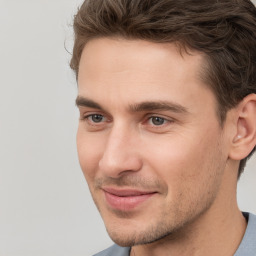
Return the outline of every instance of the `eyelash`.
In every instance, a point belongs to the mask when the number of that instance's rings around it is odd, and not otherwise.
[[[171,122],[165,118],[158,116],[152,116],[147,119],[148,123],[149,121],[153,124],[150,125],[157,127],[159,127],[157,126],[161,127],[165,124],[169,122]],[[154,121],[157,121],[157,118],[159,122],[160,120],[160,124],[156,125],[158,124],[154,124]],[[161,125],[161,121],[163,122]]]
[[[80,117],[81,122],[82,121],[85,121],[89,123],[90,123],[90,125],[96,124],[95,125],[102,123],[102,121],[98,122],[95,122],[89,119],[93,118],[93,116],[100,116],[104,119],[107,119],[104,115],[96,113],[94,113],[92,114],[84,115]]]
[[[85,119],[89,120],[91,118],[95,117],[99,117],[103,119],[107,117],[102,116],[104,115],[98,114],[92,114],[85,117]],[[101,121],[98,122],[90,120],[94,123],[101,123]]]
[[[173,121],[175,120],[168,118],[168,119],[164,117],[156,115],[151,114],[147,116],[146,119],[143,123],[149,123],[150,121],[150,126],[154,127],[155,128],[159,127],[159,128],[163,127],[169,123],[175,122]],[[98,126],[102,124],[103,123],[111,121],[104,116],[104,115],[96,113],[91,114],[87,115],[81,117],[82,122],[87,120],[88,124],[92,126]],[[107,120],[104,121],[94,122],[94,121],[90,119],[94,117],[95,116],[102,117],[102,118]],[[160,121],[160,125],[154,124],[153,118],[158,119],[158,121]],[[161,124],[161,122],[162,122],[164,123]],[[157,121],[156,119],[155,121]]]

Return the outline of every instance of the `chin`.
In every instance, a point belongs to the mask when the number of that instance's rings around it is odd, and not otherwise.
[[[152,226],[144,227],[144,231],[142,227],[136,228],[138,227],[133,227],[130,224],[130,228],[125,228],[125,226],[119,225],[119,227],[115,227],[107,228],[107,231],[110,237],[114,242],[120,246],[125,247],[130,247],[138,245],[149,244],[156,242],[159,240],[166,238],[170,239],[174,236],[177,231],[177,228],[169,227],[169,228],[163,223],[161,224],[157,223],[159,224],[155,226],[157,227]]]

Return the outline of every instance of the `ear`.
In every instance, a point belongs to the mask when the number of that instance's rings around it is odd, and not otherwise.
[[[236,130],[235,135],[232,139],[232,143],[229,155],[230,158],[234,160],[241,160],[248,156],[255,146],[256,144],[256,94],[250,94],[243,99],[236,108],[237,112],[236,117]]]

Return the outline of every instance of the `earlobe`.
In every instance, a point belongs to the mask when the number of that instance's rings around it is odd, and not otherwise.
[[[246,96],[237,107],[236,124],[236,133],[232,141],[231,151],[230,149],[229,157],[234,160],[241,160],[247,157],[256,145],[256,94],[251,94]]]

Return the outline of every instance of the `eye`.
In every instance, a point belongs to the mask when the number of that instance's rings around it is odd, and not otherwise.
[[[99,123],[104,121],[104,116],[99,114],[93,114],[86,117],[86,118],[93,123]]]
[[[155,116],[153,118],[152,116],[149,120],[152,125],[156,126],[160,126],[166,123],[167,121],[167,120],[161,117]]]
[[[86,130],[84,131],[93,132],[101,131],[109,127],[109,123],[111,122],[111,119],[107,118],[109,117],[103,113],[91,112],[84,112],[86,113],[81,112],[80,115],[80,125]]]

